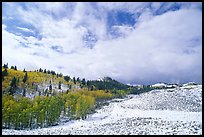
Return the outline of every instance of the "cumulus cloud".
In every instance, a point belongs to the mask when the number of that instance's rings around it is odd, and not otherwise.
[[[51,3],[39,4],[41,3],[29,3],[25,8],[20,5],[16,5],[18,18],[24,23],[30,24],[35,27],[41,37],[40,39],[33,36],[16,35],[8,30],[9,25],[2,24],[2,45],[3,63],[15,64],[21,68],[34,69],[43,68],[55,70],[63,73],[67,75],[89,79],[96,79],[100,77],[109,76],[124,83],[139,84],[150,84],[158,82],[185,82],[192,81],[201,82],[202,70],[202,12],[197,4],[181,3],[177,10],[170,10],[174,3],[170,3],[165,6],[162,6],[163,3],[70,3],[57,3],[56,7],[52,6]],[[134,25],[114,25],[109,28],[110,25],[106,15],[113,10],[118,11],[123,11],[133,13],[136,21]],[[94,44],[91,48],[85,44],[94,39]],[[109,37],[109,29],[111,29],[117,37]],[[165,12],[157,15],[157,10],[164,10]],[[84,40],[85,35],[92,33],[87,37],[95,37]],[[9,10],[15,6],[11,4]],[[26,27],[20,29],[25,31]],[[27,31],[32,31],[31,29],[27,28]]]

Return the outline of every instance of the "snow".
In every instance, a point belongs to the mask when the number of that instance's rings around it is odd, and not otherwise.
[[[164,87],[168,86],[164,83],[157,83],[150,86],[154,87]]]
[[[122,134],[126,135],[128,134],[141,135],[145,134],[150,135],[189,135],[202,134],[202,85],[195,85],[190,88],[183,88],[165,89],[155,90],[137,95],[129,95],[123,99],[114,99],[110,101],[108,106],[104,106],[100,109],[96,110],[96,113],[88,115],[88,118],[84,120],[72,120],[68,122],[59,124],[59,125],[46,128],[29,130],[19,130],[3,129],[1,134],[6,135],[12,134],[21,135],[31,134],[38,135],[65,135],[74,134],[78,135],[83,134],[96,135],[94,134],[113,135]]]

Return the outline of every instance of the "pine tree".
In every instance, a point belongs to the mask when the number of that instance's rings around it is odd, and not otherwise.
[[[74,76],[73,79],[74,84],[76,84],[76,80]]]
[[[26,93],[26,89],[24,87],[23,91],[23,95],[25,98]]]
[[[24,74],[23,82],[25,83],[27,80],[28,78],[27,71],[25,75]]]
[[[78,77],[76,81],[79,82],[80,82],[80,78]]]
[[[47,73],[50,74],[50,70],[48,70]]]
[[[17,70],[17,66],[16,67],[15,65],[14,70]]]
[[[3,76],[8,76],[8,73],[6,67],[3,72],[2,70],[2,76],[5,77]]]
[[[72,85],[70,83],[69,88],[70,92],[71,91]]]
[[[4,63],[3,68],[7,69],[8,68],[8,64],[9,63],[5,64]]]
[[[59,77],[62,77],[64,75],[61,73],[60,72]]]
[[[82,79],[82,84],[85,85],[86,83],[85,78]]]
[[[13,66],[11,66],[11,69],[15,69],[15,67]]]
[[[50,83],[49,90],[52,90],[52,84],[50,79]]]
[[[9,94],[12,95],[14,94],[17,87],[17,81],[16,77],[13,77],[13,78],[10,84]]]
[[[51,72],[49,72],[53,75],[56,75],[55,71],[51,70]]]
[[[61,89],[61,81],[59,81],[58,88]]]
[[[69,82],[70,78],[69,76],[64,76],[64,80],[68,82]]]
[[[3,72],[2,70],[2,81],[4,81],[4,77],[7,76],[8,76],[7,68],[5,68]]]

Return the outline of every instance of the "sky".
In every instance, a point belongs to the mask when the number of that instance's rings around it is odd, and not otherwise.
[[[87,80],[92,80],[108,76],[125,84],[152,84],[160,82],[173,83],[184,83],[193,81],[201,84],[202,79],[202,2],[64,2],[2,2],[2,64],[16,65],[18,69],[35,70],[40,68],[50,70],[54,70],[59,73],[73,77],[85,78]]]

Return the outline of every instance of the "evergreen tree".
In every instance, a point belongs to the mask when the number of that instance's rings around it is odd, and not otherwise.
[[[61,81],[59,81],[58,88],[61,89]]]
[[[69,88],[70,91],[72,87],[72,86],[70,83]]]
[[[8,73],[6,67],[3,72],[2,70],[2,76],[5,77],[3,76],[8,76]]]
[[[10,86],[16,88],[17,87],[16,82],[17,84],[17,80],[16,77],[13,77],[12,82],[11,80]]]
[[[16,67],[12,66],[11,65],[11,69],[14,69]]]
[[[16,67],[15,65],[14,70],[17,70],[17,66]]]
[[[46,69],[44,69],[44,73],[46,73]]]
[[[86,83],[85,78],[82,79],[82,84],[85,85]]]
[[[54,75],[56,75],[55,71],[51,70],[51,74]]]
[[[87,85],[89,91],[90,89],[90,85],[91,87],[90,83],[89,79],[88,81],[87,79]]]
[[[23,71],[24,72],[26,72],[25,67]]]
[[[52,84],[50,79],[50,83],[49,90],[52,90]]]
[[[17,81],[16,77],[13,77],[13,78],[10,84],[9,94],[12,95],[14,94],[17,87]]]
[[[8,67],[8,63],[6,64],[4,64],[3,67],[5,69],[9,68]]]
[[[40,67],[39,72],[43,72],[43,71]]]
[[[50,70],[48,70],[47,73],[50,74]]]
[[[3,72],[2,70],[2,81],[4,81],[4,77],[7,76],[8,76],[7,68],[5,68]]]
[[[64,76],[64,80],[68,82],[70,81],[70,77],[68,76]]]
[[[64,75],[61,73],[60,72],[59,77],[62,77]]]
[[[74,84],[76,84],[76,80],[74,76],[73,79]]]
[[[27,71],[24,76],[23,80],[24,84],[27,80],[28,78]]]
[[[24,87],[23,91],[23,95],[25,98],[26,93],[26,89]]]
[[[79,82],[80,82],[80,78],[78,76],[76,81]]]

